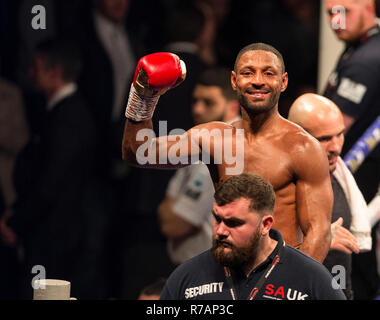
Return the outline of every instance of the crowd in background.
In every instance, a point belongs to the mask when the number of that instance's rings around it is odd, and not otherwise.
[[[272,45],[283,54],[289,78],[289,88],[282,94],[279,105],[279,112],[286,118],[291,104],[302,92],[316,92],[318,57],[319,19],[319,2],[312,0],[270,0],[248,1],[216,0],[85,0],[81,1],[27,0],[13,1],[1,0],[0,22],[2,39],[0,81],[0,161],[1,182],[0,207],[2,215],[12,215],[11,208],[18,204],[15,210],[33,211],[19,229],[20,236],[0,245],[0,299],[31,298],[32,264],[26,263],[28,255],[24,240],[39,237],[39,243],[49,242],[52,250],[59,245],[48,237],[60,237],[64,243],[60,263],[67,280],[72,281],[72,295],[80,299],[136,299],[141,289],[157,279],[168,276],[173,268],[166,250],[166,238],[161,234],[157,219],[157,207],[165,196],[166,187],[174,172],[128,167],[121,159],[121,142],[125,116],[124,112],[130,84],[137,61],[144,55],[159,51],[176,52],[187,65],[188,77],[182,85],[163,96],[158,104],[153,123],[158,126],[158,120],[167,120],[167,132],[174,128],[189,129],[193,124],[190,107],[192,92],[200,72],[209,66],[221,66],[232,70],[237,52],[244,46],[253,42],[264,42]],[[46,134],[45,120],[49,116],[50,86],[41,89],[41,81],[36,74],[36,52],[43,64],[47,62],[43,51],[54,52],[54,46],[49,41],[68,45],[73,61],[81,61],[77,74],[65,84],[73,84],[80,98],[71,102],[73,107],[70,115],[57,115],[57,127],[66,117],[76,118],[78,123],[69,123],[65,134],[51,142],[63,152],[70,152],[77,139],[86,144],[86,151],[77,160],[76,170],[82,174],[81,189],[76,189],[79,182],[69,175],[63,177],[67,183],[67,198],[74,193],[82,195],[75,205],[67,208],[68,201],[57,202],[53,190],[61,181],[56,172],[65,172],[64,164],[45,159],[52,167],[49,174],[44,167],[28,169],[24,162],[31,162],[35,154],[25,154],[25,149],[32,144],[36,145]],[[33,29],[31,21],[35,15],[30,11],[34,5],[42,5],[46,10],[46,29]],[[49,199],[55,205],[62,203],[54,222],[42,213],[51,209],[44,208],[39,199]],[[40,191],[43,181],[33,184],[38,174],[49,176],[50,182]],[[20,210],[19,199],[38,199],[29,206]],[[55,277],[52,267],[46,267],[47,278]],[[66,241],[76,248],[75,254],[67,250]],[[82,124],[85,132],[70,130]],[[76,275],[71,278],[73,264],[78,268]],[[48,232],[52,224],[56,233]]]

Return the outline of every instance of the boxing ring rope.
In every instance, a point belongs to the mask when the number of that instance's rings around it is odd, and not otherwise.
[[[359,139],[353,146],[349,152],[348,152],[344,158],[345,163],[352,173],[356,172],[365,159],[378,144],[380,140],[380,115],[377,118]]]

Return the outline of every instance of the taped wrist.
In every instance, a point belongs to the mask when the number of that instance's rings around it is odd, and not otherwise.
[[[150,120],[152,117],[160,96],[159,95],[151,97],[142,96],[138,94],[132,83],[130,91],[128,102],[125,113],[126,118],[133,120],[137,122],[146,120]]]

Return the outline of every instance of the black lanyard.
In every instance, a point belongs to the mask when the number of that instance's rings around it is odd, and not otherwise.
[[[252,290],[247,298],[247,300],[253,300],[265,282],[269,277],[272,272],[273,271],[280,260],[281,257],[285,246],[285,242],[284,240],[278,251],[277,255],[273,258],[272,263],[268,265],[268,266]],[[232,278],[230,269],[228,267],[224,267],[224,270],[227,282],[229,286],[231,295],[233,300],[237,300],[236,290],[235,289]]]

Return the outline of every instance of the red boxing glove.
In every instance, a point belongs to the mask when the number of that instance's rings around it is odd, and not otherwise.
[[[186,76],[186,67],[184,62],[180,60],[178,56],[174,54],[165,52],[160,52],[145,56],[139,60],[131,87],[129,98],[126,110],[126,117],[135,121],[141,121],[151,119],[156,105],[160,96],[168,90],[177,86],[182,82],[183,82]]]
[[[139,60],[135,73],[133,81],[133,84],[140,95],[149,96],[161,95],[171,88],[173,88],[183,82],[186,76],[186,69],[185,64],[181,61],[177,55],[170,53],[160,52],[145,56]]]

